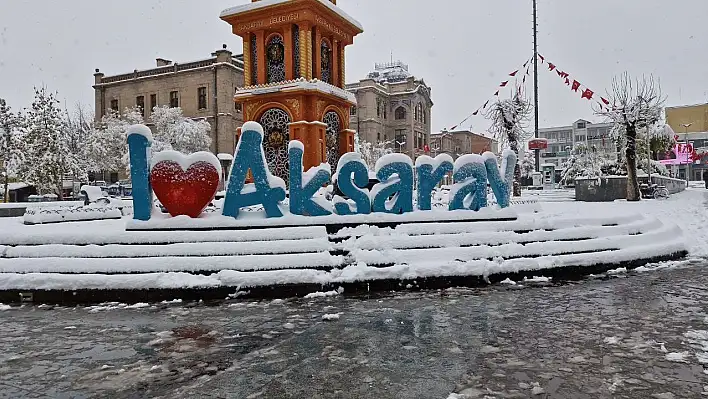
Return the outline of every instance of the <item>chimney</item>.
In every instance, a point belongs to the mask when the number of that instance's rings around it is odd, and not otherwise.
[[[157,58],[156,61],[157,67],[169,66],[172,65],[172,62],[173,61],[162,58]]]
[[[95,78],[95,84],[99,84],[101,83],[103,78],[105,75],[102,73],[100,71],[97,67],[95,70],[94,76]]]
[[[226,44],[222,44],[222,49],[215,51],[212,55],[212,56],[216,56],[216,62],[219,63],[228,63],[232,62],[232,52],[227,49],[227,45]]]

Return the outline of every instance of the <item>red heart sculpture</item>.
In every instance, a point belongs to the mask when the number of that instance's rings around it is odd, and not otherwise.
[[[195,218],[199,216],[209,203],[214,199],[220,180],[220,174],[214,163],[203,160],[198,160],[190,164],[185,171],[182,166],[186,163],[175,160],[160,160],[153,165],[150,175],[150,181],[154,192],[159,200],[172,216],[185,215]],[[190,158],[182,158],[188,161]]]

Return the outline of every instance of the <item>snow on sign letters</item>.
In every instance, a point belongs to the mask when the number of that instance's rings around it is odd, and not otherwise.
[[[450,191],[450,210],[479,210],[487,205],[487,188],[489,184],[500,207],[508,207],[516,156],[512,151],[503,151],[500,169],[493,153],[463,155],[454,161],[449,155],[443,154],[436,157],[420,156],[414,162],[405,154],[388,154],[377,160],[374,171],[379,182],[370,191],[366,189],[369,182],[369,171],[359,153],[347,153],[340,158],[335,173],[336,184],[341,195],[335,195],[331,201],[326,200],[322,189],[332,181],[331,165],[325,163],[303,171],[304,145],[298,141],[291,141],[288,148],[289,164],[289,213],[296,215],[309,216],[346,215],[380,213],[400,214],[410,212],[431,210],[431,193],[446,175],[452,174],[455,182]],[[210,153],[202,152],[186,156],[174,151],[164,151],[151,156],[152,135],[145,125],[136,125],[129,128],[128,135],[134,204],[134,219],[149,220],[153,209],[153,191],[172,216],[198,217],[215,196],[221,175],[221,167],[217,157]],[[282,179],[270,174],[263,149],[263,128],[257,122],[247,122],[242,129],[242,134],[235,150],[233,165],[226,184],[226,193],[222,209],[222,215],[237,218],[243,208],[258,205],[263,207],[266,217],[283,217],[282,203],[286,197],[286,184]]]

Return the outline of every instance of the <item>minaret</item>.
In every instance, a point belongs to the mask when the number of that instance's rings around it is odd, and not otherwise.
[[[363,32],[361,25],[338,7],[335,0],[252,0],[251,3],[224,10],[220,18],[232,25],[233,33],[243,38],[245,87],[236,89],[235,101],[243,105],[244,121],[256,121],[262,124],[265,132],[264,147],[268,164],[273,173],[287,180],[288,174],[287,148],[289,140],[301,140],[305,146],[304,163],[305,169],[328,161],[334,170],[342,153],[353,151],[354,133],[349,127],[350,108],[356,105],[355,96],[345,90],[345,47],[353,43],[354,36]]]

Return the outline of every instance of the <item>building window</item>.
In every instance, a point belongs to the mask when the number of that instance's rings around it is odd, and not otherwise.
[[[179,107],[179,101],[178,92],[176,91],[171,91],[170,94],[170,107],[174,108]]]
[[[267,82],[270,83],[285,81],[284,45],[282,37],[278,35],[274,35],[269,41],[267,45]]]
[[[110,107],[112,111],[118,112],[119,110],[119,106],[118,99],[112,99],[110,103]]]
[[[292,30],[293,40],[293,65],[294,73],[293,75],[295,79],[300,78],[300,50],[299,52],[300,44],[300,33],[298,24],[293,24]]]
[[[383,104],[381,99],[377,98],[376,102],[377,106],[377,117],[381,117],[383,114]]]
[[[202,110],[207,109],[207,88],[205,87],[199,87],[198,90],[198,109]]]
[[[145,97],[143,96],[140,96],[136,97],[136,106],[140,111],[140,112],[144,118],[145,116]]]
[[[158,106],[157,101],[157,94],[151,94],[150,97],[150,109],[151,111],[155,109],[154,108]]]
[[[578,122],[577,124],[577,128],[580,129],[585,129],[586,127],[586,123],[584,122]]]
[[[354,116],[355,115],[357,114],[357,108],[356,106],[352,106],[350,109],[350,115]]]
[[[388,104],[384,103],[383,110],[383,119],[387,119],[387,105]]]
[[[330,46],[328,42],[323,39],[321,43],[320,49],[321,61],[321,80],[327,83],[332,83],[332,76],[331,63],[332,51]]]
[[[395,119],[398,120],[405,120],[406,118],[406,111],[404,107],[402,106],[400,107],[398,107],[395,111]]]
[[[239,113],[242,113],[242,105],[243,104],[235,102],[235,111]]]
[[[251,61],[252,65],[251,72],[251,78],[252,80],[250,84],[255,85],[259,84],[258,79],[258,60],[257,43],[257,39],[255,34],[251,34]]]

